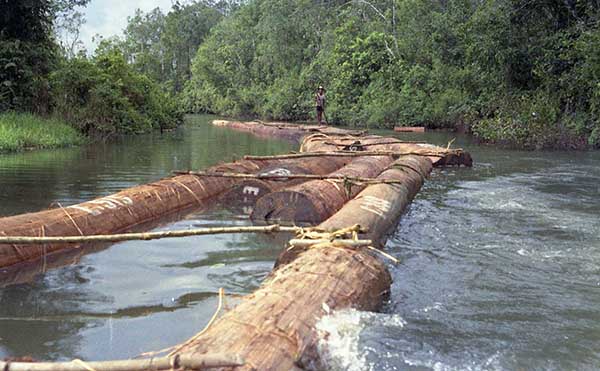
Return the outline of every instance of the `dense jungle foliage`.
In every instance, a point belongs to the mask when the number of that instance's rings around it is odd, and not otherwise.
[[[314,92],[318,85],[326,86],[328,103],[325,116],[329,123],[374,127],[401,125],[467,129],[485,142],[509,143],[531,148],[579,148],[600,146],[600,0],[230,0],[176,1],[167,13],[157,9],[132,15],[122,36],[104,39],[94,53],[78,51],[78,28],[84,20],[77,10],[90,0],[0,0],[0,111],[15,110],[56,116],[73,124],[86,134],[140,133],[155,128],[170,128],[182,121],[182,111],[215,113],[233,116],[258,116],[271,119],[306,120],[314,117]],[[63,30],[72,37],[57,37]]]
[[[103,41],[92,56],[86,56],[85,52],[75,53],[76,40],[67,48],[55,38],[59,27],[77,27],[81,25],[81,15],[73,9],[86,5],[90,0],[30,0],[22,1],[0,0],[0,111],[30,112],[66,121],[88,135],[108,136],[123,133],[138,133],[153,129],[174,127],[182,121],[183,114],[174,97],[163,89],[160,84],[127,62],[125,51],[107,40]],[[24,115],[21,122],[32,122]],[[40,123],[53,121],[38,120]]]
[[[185,88],[185,98],[189,110],[234,115],[259,115],[270,119],[305,120],[312,115],[314,90],[321,83],[327,88],[329,122],[362,126],[425,125],[429,127],[466,127],[484,141],[507,142],[527,147],[579,147],[600,145],[600,34],[598,22],[600,2],[596,0],[373,0],[369,1],[253,0],[216,26],[207,40],[202,44],[192,65],[192,78]]]

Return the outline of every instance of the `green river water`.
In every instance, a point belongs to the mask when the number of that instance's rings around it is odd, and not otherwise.
[[[322,345],[332,370],[449,370],[598,369],[600,361],[600,152],[524,152],[476,145],[466,137],[459,137],[455,145],[469,149],[475,161],[474,168],[436,170],[398,224],[386,247],[403,262],[390,268],[394,280],[391,297],[383,313],[367,313],[350,310],[335,314],[319,324],[332,335]],[[203,328],[215,310],[220,286],[231,294],[245,294],[256,288],[267,274],[286,239],[256,235],[224,235],[120,243],[69,256],[58,266],[30,275],[0,270],[0,357],[29,355],[43,360],[98,360],[126,358],[181,342]],[[258,138],[209,125],[210,116],[195,116],[176,132],[133,137],[106,144],[93,144],[77,148],[0,155],[0,217],[40,210],[56,204],[67,205],[114,193],[122,189],[164,177],[178,169],[200,169],[247,154],[275,154],[297,149],[295,144]],[[157,225],[155,230],[250,224],[244,212],[208,203],[205,207]],[[395,136],[444,144],[455,136],[449,133],[398,134]]]

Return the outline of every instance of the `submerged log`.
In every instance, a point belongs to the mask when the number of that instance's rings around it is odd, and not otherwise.
[[[315,326],[320,319],[332,311],[351,307],[360,310],[377,310],[390,290],[391,278],[386,266],[367,250],[360,248],[345,248],[322,245],[302,249],[301,253],[279,258],[281,264],[270,275],[256,292],[245,297],[239,305],[224,315],[202,334],[180,349],[180,353],[192,356],[213,352],[229,351],[245,358],[246,364],[238,369],[277,370],[324,369],[318,348],[324,334],[319,334]],[[404,184],[379,184],[369,186],[362,191],[353,206],[349,203],[320,227],[341,225],[356,220],[365,223],[364,227],[376,234],[389,226],[389,220],[395,221],[417,192],[423,181],[423,174],[427,174],[431,168],[429,161],[422,158],[399,159],[398,166],[386,171],[382,176],[403,180]],[[391,207],[381,209],[377,214],[361,209],[366,196],[382,197]],[[416,167],[418,171],[404,169],[406,164]]]
[[[277,220],[289,222],[309,223],[314,224],[319,223],[333,214],[338,210],[350,199],[364,188],[364,186],[353,184],[343,184],[329,180],[314,180],[279,191],[270,193],[258,199],[250,219],[257,221],[266,221]],[[358,157],[349,164],[330,175],[334,177],[342,177],[346,176],[355,177],[375,177],[387,167],[392,161],[391,156],[375,156],[367,158]]]
[[[79,204],[44,211],[0,218],[0,236],[79,236],[117,233],[188,207],[195,205],[201,205],[204,201],[216,196],[240,182],[236,179],[216,178],[201,178],[191,175],[182,175],[160,180],[149,184],[133,187],[112,195]],[[0,268],[36,259],[50,253],[69,248],[76,248],[80,246],[57,243],[40,246],[32,245],[4,244],[0,245]],[[269,166],[286,166],[297,162],[293,160],[255,161],[245,160],[211,167],[209,171],[224,172],[254,173]]]

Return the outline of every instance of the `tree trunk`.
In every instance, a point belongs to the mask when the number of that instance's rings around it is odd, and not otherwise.
[[[316,133],[303,138],[301,145],[301,152],[328,152],[353,147],[358,150],[379,151],[388,151],[400,153],[424,153],[431,161],[433,165],[437,167],[448,166],[472,166],[472,159],[469,153],[465,152],[460,149],[451,149],[424,143],[396,142],[390,141],[390,138],[378,136],[368,136],[360,138],[333,138],[322,133]]]
[[[288,222],[318,224],[336,212],[350,199],[364,188],[364,186],[350,183],[346,184],[329,180],[314,180],[276,192],[265,195],[258,200],[250,218],[256,221],[271,221],[276,220]],[[373,156],[368,158],[364,157],[355,158],[350,164],[329,175],[334,176],[350,176],[375,177],[392,162],[391,156]]]
[[[260,179],[246,179],[240,181],[232,188],[221,195],[219,202],[227,207],[241,210],[245,214],[250,214],[259,198],[272,192],[306,182],[306,180],[298,179],[264,180]],[[287,175],[298,174],[305,174],[326,175],[348,164],[352,160],[349,158],[330,157],[325,159],[321,158],[302,159],[292,163],[280,165],[272,165],[264,168],[257,174]]]

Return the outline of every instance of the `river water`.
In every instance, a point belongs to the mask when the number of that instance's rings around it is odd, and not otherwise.
[[[386,247],[403,262],[390,268],[394,281],[390,300],[381,314],[345,311],[322,320],[319,326],[332,334],[322,345],[332,369],[375,370],[437,370],[598,369],[600,355],[600,153],[524,152],[477,145],[460,136],[454,144],[470,150],[476,162],[473,169],[436,170],[398,224]],[[71,256],[61,265],[28,277],[0,272],[0,357],[30,355],[37,359],[62,360],[77,358],[96,360],[133,357],[144,351],[157,350],[185,340],[204,327],[216,308],[218,288],[222,287],[230,294],[244,294],[254,290],[269,271],[285,239],[251,235],[222,235],[151,241],[130,241]],[[110,144],[95,144],[79,148],[0,155],[0,216],[44,209],[55,203],[66,205],[113,193],[121,189],[161,178],[176,169],[199,169],[246,154],[274,154],[296,149],[289,143],[263,140],[208,125],[209,117],[195,117],[176,132],[127,138]],[[231,210],[209,204],[174,221],[162,221],[154,230],[249,224],[243,210]],[[455,136],[447,132],[396,136],[444,144]]]

